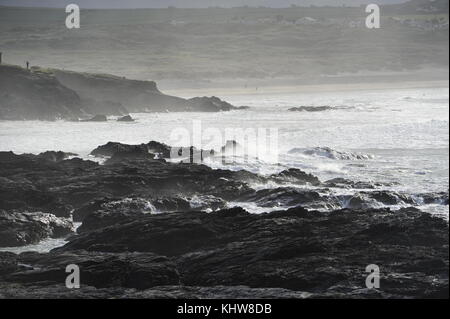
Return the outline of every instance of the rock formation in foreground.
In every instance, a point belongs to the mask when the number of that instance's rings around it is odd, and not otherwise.
[[[159,91],[155,82],[147,81],[130,80],[125,78],[109,75],[82,73],[62,70],[34,67],[29,70],[16,66],[6,65],[0,65],[0,120],[49,120],[64,119],[68,120],[89,119],[96,115],[110,116],[108,115],[123,116],[130,113],[161,112],[210,112],[229,111],[235,109],[241,109],[215,97],[207,97],[187,99],[166,95]]]
[[[17,255],[0,252],[0,297],[24,297],[39,298],[53,296],[87,298],[157,298],[197,297],[208,296],[214,298],[267,298],[448,298],[448,226],[444,221],[414,209],[396,211],[371,209],[362,211],[347,210],[328,212],[309,211],[299,208],[259,215],[253,215],[240,208],[224,210],[209,214],[202,212],[187,212],[115,217],[115,224],[97,224],[96,229],[71,238],[67,245],[48,254],[28,253]],[[76,263],[81,269],[82,290],[74,291],[62,288],[66,276],[65,266]],[[366,267],[371,264],[379,265],[382,272],[381,289],[366,289]],[[112,218],[116,212],[110,211],[104,218]]]
[[[146,144],[134,145],[111,143],[98,147],[92,154],[111,157],[104,165],[76,158],[74,154],[59,152],[17,155],[11,152],[0,152],[0,246],[23,246],[48,238],[66,238],[67,244],[48,253],[27,252],[18,255],[0,251],[0,298],[286,298],[448,298],[449,246],[447,221],[414,208],[425,203],[448,206],[448,192],[424,194],[397,193],[387,189],[382,185],[339,179],[320,181],[317,177],[297,169],[289,169],[273,175],[263,176],[246,171],[215,170],[205,165],[166,162],[170,146],[153,141]],[[65,267],[71,263],[81,266],[81,290],[68,290],[64,286],[66,276]],[[380,289],[366,289],[367,265],[379,265],[382,278]],[[229,203],[252,204],[272,212],[256,215]],[[70,218],[82,224],[75,234]]]

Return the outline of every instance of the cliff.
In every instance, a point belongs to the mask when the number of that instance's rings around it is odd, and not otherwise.
[[[215,97],[194,98],[189,100],[177,97],[166,95],[159,91],[155,82],[132,80],[111,75],[84,73],[54,69],[46,69],[38,67],[34,67],[28,70],[16,66],[6,65],[0,65],[0,119],[9,120],[45,120],[86,118],[95,114],[110,115],[124,115],[129,113],[162,112],[209,112],[228,111],[236,108],[235,107]]]
[[[46,120],[50,120],[60,118],[66,118],[81,117],[85,115],[80,96],[74,91],[61,84],[52,74],[40,73],[34,73],[20,67],[5,65],[0,65],[0,119],[13,120],[33,119]]]

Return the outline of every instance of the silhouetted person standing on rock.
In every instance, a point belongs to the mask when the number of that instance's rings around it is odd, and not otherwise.
[[[192,145],[190,148],[190,163],[193,164],[194,162],[194,148]]]
[[[26,69],[29,70],[29,63],[30,65],[29,61],[26,61]]]

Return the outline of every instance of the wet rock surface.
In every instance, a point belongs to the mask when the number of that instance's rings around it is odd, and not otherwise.
[[[360,189],[374,189],[377,187],[383,186],[384,185],[369,182],[353,181],[343,178],[335,178],[324,182],[323,186],[327,187],[336,188]]]
[[[425,204],[448,205],[448,192],[410,195],[383,189],[383,185],[339,178],[323,182],[316,177],[298,169],[289,169],[273,175],[263,176],[242,170],[236,171],[213,169],[204,165],[165,162],[171,147],[157,142],[139,145],[109,143],[94,150],[91,154],[110,158],[104,165],[76,158],[70,153],[48,152],[37,155],[0,152],[0,246],[19,246],[38,242],[46,238],[65,237],[72,232],[72,222],[60,217],[71,217],[82,224],[66,245],[46,254],[31,253],[13,254],[0,252],[0,297],[35,298],[57,296],[61,298],[206,298],[245,297],[264,298],[431,298],[448,297],[448,222],[412,207]],[[82,287],[77,293],[64,288],[65,266],[75,263],[81,267]],[[378,264],[383,274],[382,288],[368,291],[365,285],[366,267],[371,264]],[[239,207],[229,208],[231,202],[252,204],[278,212],[254,215]]]
[[[60,238],[70,234],[73,230],[73,226],[72,222],[64,218],[59,218],[53,215],[35,212],[17,212],[0,210],[0,247],[15,247],[38,243],[40,241],[47,238]]]
[[[132,161],[116,162],[109,165],[100,165],[96,163],[79,159],[66,160],[61,162],[54,162],[35,157],[17,155],[10,153],[0,153],[0,200],[0,208],[9,209],[33,208],[37,210],[53,213],[58,216],[67,216],[71,211],[69,207],[79,208],[95,199],[107,197],[124,197],[129,196],[161,198],[182,194],[186,196],[201,195],[212,195],[223,199],[236,198],[253,190],[246,184],[245,178],[261,179],[257,176],[250,173],[215,170],[203,165],[179,164],[173,164],[158,160],[136,159]]]
[[[135,121],[130,115],[126,115],[126,116],[121,117],[116,120],[119,122],[135,122]]]
[[[274,208],[279,207],[290,207],[299,206],[311,209],[336,209],[340,208],[340,202],[335,198],[321,194],[317,191],[312,190],[300,189],[289,187],[281,187],[279,188],[261,190],[244,198],[245,201],[257,203],[260,207]]]
[[[394,212],[387,209],[359,211],[346,210],[329,212],[309,211],[299,208],[259,215],[252,215],[238,208],[208,214],[201,212],[188,212],[151,215],[121,216],[114,225],[90,231],[71,238],[67,245],[48,254],[26,253],[16,256],[0,254],[2,294],[6,296],[48,296],[58,293],[57,285],[65,280],[65,265],[79,264],[85,295],[100,298],[144,298],[227,297],[244,298],[250,296],[257,298],[275,297],[282,298],[448,298],[448,226],[445,221],[414,209],[405,209]],[[377,264],[383,273],[381,289],[370,290],[365,287],[366,267],[371,264]],[[61,297],[75,294],[66,290]],[[19,264],[28,266],[21,270]],[[31,293],[26,287],[34,287]]]
[[[321,184],[320,180],[315,176],[306,173],[298,169],[288,169],[276,174],[270,176],[270,179],[275,182],[282,183],[290,183],[302,185],[308,184],[310,185],[317,186]]]
[[[167,258],[152,254],[128,253],[119,254],[103,253],[94,253],[79,251],[78,252],[56,253],[41,254],[35,253],[22,253],[17,259],[19,263],[29,265],[30,269],[9,274],[4,278],[7,282],[48,285],[65,283],[65,279],[67,275],[65,271],[68,265],[78,265],[82,271],[84,285],[100,288],[120,287],[127,288],[147,289],[155,286],[168,285],[175,285],[179,283],[179,277],[174,263],[170,262]]]

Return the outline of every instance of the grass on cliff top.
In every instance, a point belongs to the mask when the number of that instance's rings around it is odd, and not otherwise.
[[[54,75],[56,72],[70,74],[74,74],[90,78],[98,78],[116,80],[121,80],[125,79],[124,77],[116,76],[111,74],[101,73],[96,73],[80,72],[68,70],[52,68],[48,68],[39,66],[31,66],[31,71],[35,73],[39,73],[49,75]]]

